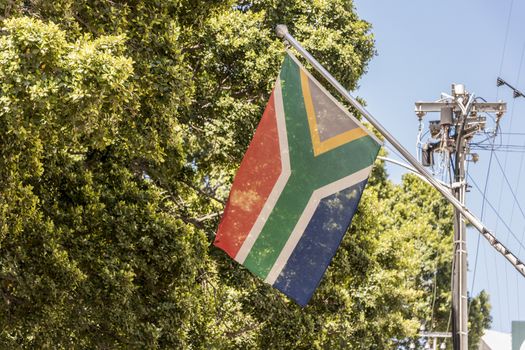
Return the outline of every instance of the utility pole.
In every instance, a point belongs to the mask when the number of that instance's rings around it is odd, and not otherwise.
[[[452,324],[453,340],[454,349],[468,349],[468,312],[467,277],[467,253],[466,230],[466,222],[459,211],[455,208],[454,213],[454,248],[453,271],[453,289],[452,316],[453,320]],[[453,186],[454,196],[465,206],[466,183],[465,178],[465,172],[467,148],[467,141],[464,137],[462,128],[456,124],[456,141],[454,175],[455,182],[459,186]]]
[[[421,159],[424,166],[434,166],[434,153],[440,153],[444,160],[447,169],[452,168],[449,174],[453,174],[450,179],[452,192],[461,205],[465,207],[465,197],[467,190],[467,183],[465,177],[466,162],[468,156],[476,162],[478,155],[470,153],[469,144],[475,134],[485,129],[486,118],[478,113],[484,112],[496,114],[496,123],[498,123],[506,108],[506,104],[502,102],[489,103],[485,102],[478,102],[473,95],[467,92],[463,84],[453,84],[451,95],[443,94],[440,100],[433,102],[416,102],[415,110],[421,124],[426,112],[440,112],[440,120],[429,121],[431,139],[423,145]],[[455,207],[454,218],[454,248],[452,288],[452,338],[454,350],[468,350],[468,306],[467,283],[467,258],[466,221],[459,209]]]

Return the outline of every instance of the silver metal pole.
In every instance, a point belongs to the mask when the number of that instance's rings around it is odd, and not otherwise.
[[[453,346],[455,350],[468,350],[468,314],[467,283],[467,259],[466,236],[466,224],[464,218],[457,208],[454,213],[454,256],[453,271],[452,296],[453,323],[452,321],[453,337]],[[464,205],[465,201],[466,188],[465,175],[465,161],[466,154],[465,150],[466,142],[463,138],[462,131],[458,130],[459,147],[456,150],[455,182],[463,184],[458,188],[454,189],[454,194],[459,201]],[[468,114],[463,114],[463,118],[468,118]]]
[[[427,179],[429,183],[437,189],[488,241],[495,249],[499,252],[525,277],[525,264],[521,261],[500,242],[496,238],[474,214],[473,214],[433,177],[383,126],[345,89],[335,78],[290,35],[285,25],[277,25],[276,30],[277,36],[285,40],[301,54],[330,84],[350,103],[359,111],[368,122],[374,126],[393,147],[422,175]]]

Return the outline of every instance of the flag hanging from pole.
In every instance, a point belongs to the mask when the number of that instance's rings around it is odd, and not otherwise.
[[[285,294],[302,306],[307,304],[326,270],[352,220],[376,157],[382,143],[371,133],[313,78],[292,54],[287,54],[275,86],[258,127],[235,177],[222,219],[219,225],[214,244],[253,273]]]

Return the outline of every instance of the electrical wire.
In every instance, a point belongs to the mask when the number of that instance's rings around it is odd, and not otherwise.
[[[504,225],[507,229],[510,234],[518,241],[519,246],[523,247],[522,243],[521,242],[517,240],[517,236],[505,222],[494,207],[488,200],[487,203]],[[501,301],[499,287],[499,283],[496,283],[497,287],[498,297],[498,308],[502,309],[501,308]],[[477,190],[481,193],[481,189],[480,188],[475,181],[470,175],[469,178],[472,182]],[[498,258],[497,260],[494,252],[494,266],[496,266],[498,262]],[[508,282],[507,285],[507,304],[509,307],[508,286]],[[508,316],[510,317],[510,310]],[[505,266],[505,269],[507,269],[507,266]],[[500,328],[501,326],[501,320],[500,322]]]
[[[507,153],[518,154],[525,153],[525,148],[521,149],[503,148],[498,148],[500,149],[495,148],[493,151],[497,153]],[[490,148],[486,147],[472,147],[471,150],[474,151],[492,151]]]
[[[498,133],[502,135],[521,136],[525,136],[525,133],[517,132],[500,132]]]
[[[520,212],[523,218],[524,220],[525,218],[525,213],[523,209],[519,203],[519,201],[512,186],[511,185],[505,173],[505,169],[502,166],[497,154],[494,154],[495,158],[500,170],[502,171],[503,178],[510,190],[514,200],[513,205],[517,205]],[[511,211],[510,225],[512,223],[513,217],[513,212]]]
[[[513,189],[508,180],[506,173],[507,163],[509,152],[506,152],[505,155],[504,164],[503,168],[502,168],[498,158],[495,156],[503,176],[500,182],[500,190],[498,204],[498,213],[501,208],[501,203],[503,192],[503,179],[510,188],[516,204],[517,203],[523,217],[524,216],[523,211],[520,206]],[[507,315],[509,319],[510,317],[509,288],[510,290],[508,279],[508,270],[509,269],[505,268],[505,276],[507,288],[506,290],[507,298]],[[516,85],[518,85],[520,77],[523,64],[523,58],[525,51],[525,41],[522,48],[519,66],[517,72]],[[513,117],[515,112],[515,107],[516,99],[513,99],[512,104],[510,116],[509,129],[512,130],[513,121]],[[515,145],[508,145],[506,147],[509,151],[519,149],[519,147]],[[510,222],[511,224],[513,220],[514,210],[511,210]],[[507,145],[510,141],[511,135],[507,135]],[[498,226],[499,222],[499,216],[496,222],[496,231]],[[501,75],[502,66],[503,62],[501,62],[500,69],[500,77]],[[512,0],[511,7],[512,10],[513,1],[515,0]],[[521,243],[521,241],[517,239],[518,243]],[[507,29],[507,35],[508,33],[508,27]],[[507,236],[508,239],[508,233]]]
[[[434,271],[434,273],[433,280],[434,278],[433,285],[433,293],[431,305],[431,310],[430,327],[430,331],[433,331],[434,327],[434,312],[435,304],[437,297],[436,298],[437,290],[437,272],[438,270],[437,265],[437,261],[436,263],[436,267]]]
[[[483,197],[482,202],[480,219],[483,221],[485,211],[486,195],[488,187],[489,177],[490,179],[490,173],[492,166],[492,161],[494,153],[494,147],[492,147],[489,159],[489,162],[486,175],[485,180],[484,188],[482,194]],[[475,254],[475,260],[474,264],[473,277],[471,287],[471,293],[474,293],[474,289],[476,277],[478,259],[480,243],[481,235],[478,235],[477,240]],[[470,174],[467,173],[467,176],[470,177]],[[486,260],[486,254],[485,256],[485,262]],[[486,271],[487,275],[489,273]],[[487,280],[488,282],[488,275]]]
[[[525,247],[522,242],[521,243],[514,232],[504,220],[499,213],[495,207],[489,202],[491,201],[486,200],[487,205],[491,208],[493,212],[494,212],[498,219],[500,219],[502,223],[508,231],[509,234],[515,239],[519,246],[525,249]],[[472,176],[467,177],[471,180],[474,185],[474,186],[478,191],[481,195],[483,193],[481,189],[477,183],[475,181]]]
[[[495,137],[489,135],[484,140],[477,142],[472,142],[470,145],[471,149],[476,149],[474,148],[483,149],[487,149],[492,150],[490,149],[494,148],[494,150],[507,150],[524,151],[525,149],[525,145],[521,144],[511,144],[495,143],[494,141],[490,141]],[[486,144],[487,141],[491,142],[489,143],[491,144]]]
[[[516,83],[516,85],[518,85],[520,80],[522,67],[525,54],[525,42],[524,40],[522,47],[521,53],[520,62],[517,74]],[[522,152],[520,159],[520,168],[519,173],[521,173],[521,168],[522,168],[524,156]],[[515,103],[516,99],[514,99],[513,101],[512,108],[512,112],[511,112],[513,115],[515,108]],[[519,185],[520,177],[518,177],[516,188],[516,190]],[[512,219],[512,214],[514,210],[514,205],[511,212],[511,217]],[[522,233],[521,240],[523,240],[523,235]],[[519,254],[521,250],[519,250],[518,254]],[[525,146],[525,142],[524,145],[522,146]]]
[[[511,3],[508,14],[507,19],[505,34],[505,36],[502,53],[501,59],[500,61],[499,74],[501,77],[506,50],[507,43],[510,25],[510,23],[512,12],[514,1],[515,0],[512,0]],[[499,91],[499,86],[498,88],[498,93]]]
[[[433,321],[435,304],[437,297],[436,298],[437,286],[437,265],[434,274],[434,286],[433,297],[431,303],[431,321],[430,319],[431,330],[433,327]],[[394,154],[401,159],[404,159],[394,148],[389,145],[385,143],[385,147]],[[452,316],[452,308],[450,308],[450,310],[447,327],[447,333],[449,330],[450,324]],[[453,280],[453,275],[454,267],[451,271],[451,285]],[[451,254],[453,255],[453,266],[455,263],[455,254]],[[452,184],[452,176],[449,176],[450,180],[450,184]],[[452,165],[452,160],[450,157],[448,158]],[[420,137],[418,137],[418,140],[420,140]],[[422,135],[424,136],[426,133]]]
[[[518,86],[521,77],[521,73],[525,52],[525,40],[522,46],[519,69],[518,70],[516,82],[516,86]],[[522,166],[523,168],[524,153],[521,152],[519,169],[518,174],[521,174]],[[517,307],[518,319],[521,319],[520,300],[517,296]],[[515,191],[519,190],[518,189],[520,184],[521,176],[518,176],[517,183],[516,181]],[[516,286],[519,287],[518,277],[519,276],[515,276]],[[511,218],[514,211],[514,203],[511,212]],[[522,235],[520,240],[522,241],[525,232],[523,230]],[[516,98],[513,101],[513,112],[514,110],[514,105]],[[521,247],[518,251],[518,255],[521,253]],[[520,289],[516,288],[516,291]],[[525,143],[522,145],[525,146]],[[511,223],[512,225],[512,220]]]
[[[389,145],[390,144],[385,143],[384,146],[389,150],[387,151],[391,152],[401,159],[405,159],[406,158],[402,156],[396,149]]]

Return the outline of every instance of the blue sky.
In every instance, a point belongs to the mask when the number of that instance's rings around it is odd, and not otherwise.
[[[514,135],[504,134],[494,142],[504,144],[525,145],[525,98],[513,99],[511,90],[505,87],[496,87],[496,78],[500,76],[511,84],[525,91],[525,62],[521,70],[525,45],[525,0],[466,0],[462,1],[354,0],[359,16],[372,24],[378,55],[371,61],[367,74],[361,79],[359,89],[353,93],[366,99],[368,110],[409,150],[415,154],[418,122],[414,110],[414,101],[432,101],[439,98],[441,92],[450,93],[451,83],[464,83],[468,91],[489,101],[504,100],[508,105],[508,111],[500,123],[502,133],[519,133]],[[520,180],[520,172],[525,172],[524,153],[511,153],[499,151],[494,153],[487,182],[486,198],[495,210],[486,203],[483,209],[483,220],[507,246],[525,260],[525,199],[525,178]],[[525,319],[525,279],[482,238],[479,245],[475,280],[473,280],[478,233],[471,229],[468,233],[469,257],[469,290],[475,294],[484,289],[490,293],[493,319],[492,328],[499,331],[510,332],[512,320]],[[491,151],[479,150],[480,161],[469,166],[472,189],[467,195],[467,206],[480,217],[483,201],[473,182],[484,189]],[[392,179],[398,182],[404,170],[398,167],[388,167]],[[438,119],[437,115],[427,115],[425,120]],[[489,121],[488,129],[494,125]]]

